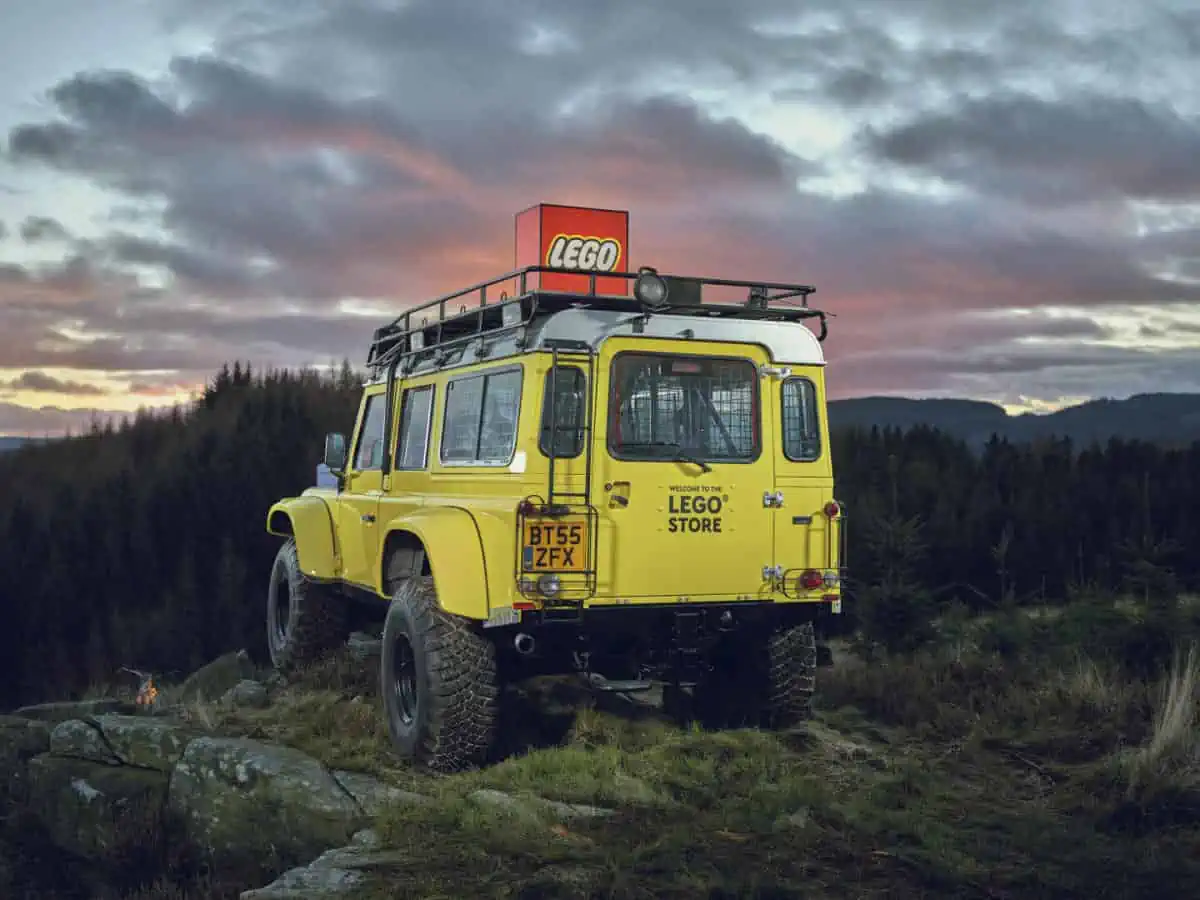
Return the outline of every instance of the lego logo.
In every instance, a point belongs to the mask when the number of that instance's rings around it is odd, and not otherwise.
[[[546,257],[546,265],[554,268],[569,269],[594,270],[610,272],[615,270],[621,255],[621,244],[617,239],[558,234],[549,245]]]

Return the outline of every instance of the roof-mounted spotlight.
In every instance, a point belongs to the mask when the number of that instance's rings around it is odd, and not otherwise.
[[[667,283],[653,267],[644,266],[639,268],[634,285],[634,296],[643,306],[651,308],[661,308],[666,304],[669,292]]]

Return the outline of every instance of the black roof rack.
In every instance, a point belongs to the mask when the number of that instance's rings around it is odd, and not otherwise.
[[[412,308],[375,332],[368,352],[367,367],[377,373],[414,354],[437,349],[449,350],[483,335],[495,336],[523,328],[536,316],[575,307],[635,313],[652,312],[771,321],[796,321],[815,318],[820,321],[819,341],[826,339],[826,312],[808,306],[808,296],[816,291],[811,285],[660,275],[669,284],[669,302],[663,307],[646,308],[631,295],[599,293],[598,279],[637,279],[639,272],[570,271],[544,266],[528,266],[479,283]],[[541,273],[588,278],[587,292],[562,292],[531,286],[531,276]],[[741,303],[705,303],[704,288],[736,288],[746,292]],[[799,297],[800,305],[774,306],[770,304]],[[500,294],[489,303],[489,289]],[[513,296],[500,288],[512,286]]]

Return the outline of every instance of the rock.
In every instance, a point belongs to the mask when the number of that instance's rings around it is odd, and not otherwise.
[[[90,716],[105,713],[132,713],[137,710],[133,704],[114,698],[106,698],[94,700],[45,703],[22,707],[16,710],[12,716],[57,722],[73,719],[84,719]]]
[[[102,735],[107,746],[122,764],[169,773],[182,756],[188,743],[201,733],[187,726],[157,719],[136,716],[102,715],[94,718],[93,722]]]
[[[365,896],[365,892],[359,891],[368,885],[368,877],[363,870],[374,871],[404,862],[402,854],[396,851],[378,850],[378,837],[371,831],[361,831],[355,834],[351,845],[327,851],[309,864],[289,870],[269,885],[242,893],[239,900],[332,900],[336,898],[350,900],[357,895]]]
[[[433,802],[429,797],[389,785],[372,776],[362,773],[336,770],[332,774],[337,783],[349,794],[368,816],[375,816],[386,806],[395,803],[405,803],[415,805],[427,805]]]
[[[254,680],[258,673],[246,650],[240,650],[219,657],[194,672],[180,685],[178,699],[179,703],[188,703],[198,701],[216,701],[243,680]]]
[[[775,821],[774,826],[776,830],[785,830],[790,828],[803,829],[809,824],[810,811],[806,808],[802,808],[797,811],[789,815],[781,816]]]
[[[50,752],[56,756],[88,760],[109,765],[117,765],[120,761],[105,740],[99,728],[90,722],[78,719],[60,722],[50,733]]]
[[[29,787],[28,806],[44,826],[56,846],[87,859],[100,860],[112,864],[132,854],[144,853],[162,838],[161,813],[167,789],[167,778],[163,773],[41,754],[28,762]]]
[[[366,818],[361,807],[318,761],[293,748],[265,744],[254,740],[203,736],[190,741],[172,776],[168,800],[169,808],[183,819],[190,838],[217,854],[237,858],[260,858],[269,852],[302,859],[345,843]]]
[[[223,695],[222,700],[235,706],[247,708],[265,708],[271,704],[267,686],[259,681],[243,679]]]
[[[23,802],[27,795],[28,781],[26,761],[39,754],[48,752],[50,743],[50,728],[48,724],[38,720],[4,716],[0,716],[0,801]]]
[[[470,799],[482,805],[509,810],[519,815],[540,817],[547,816],[563,821],[606,817],[614,814],[613,810],[582,804],[570,804],[538,797],[518,797],[501,791],[490,789],[481,789],[470,793]]]

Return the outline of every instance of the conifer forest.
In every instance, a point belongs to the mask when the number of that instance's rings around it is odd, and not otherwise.
[[[122,666],[182,674],[232,647],[259,648],[263,642],[265,582],[279,539],[265,533],[265,512],[271,503],[313,484],[325,432],[351,431],[361,382],[347,364],[332,374],[284,371],[260,373],[238,363],[213,378],[193,408],[136,417],[122,425],[0,454],[0,694],[6,707],[82,693],[91,684],[111,682]],[[933,428],[843,428],[831,434],[838,496],[848,513],[850,589],[844,616],[824,622],[832,633],[859,631],[859,639],[884,652],[914,649],[930,638],[933,623],[953,610],[966,613],[1073,603],[1079,597],[1124,592],[1163,609],[1135,633],[1121,631],[1122,646],[1106,648],[1138,668],[1160,669],[1169,662],[1177,612],[1169,600],[1200,587],[1200,445],[1162,446],[1125,439],[1083,447],[1061,438],[1014,444],[995,438],[979,449]]]

